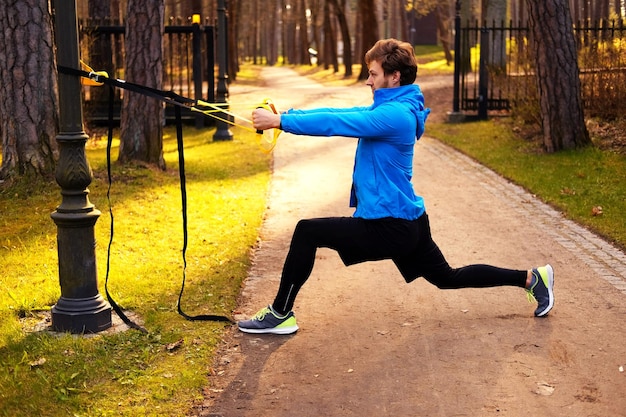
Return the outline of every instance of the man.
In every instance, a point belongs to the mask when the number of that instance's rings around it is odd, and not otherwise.
[[[550,265],[528,270],[514,270],[485,265],[471,265],[459,268],[451,268],[432,238],[423,198],[415,194],[411,183],[414,145],[424,132],[424,125],[430,110],[424,107],[424,99],[419,86],[415,85],[417,65],[412,46],[394,39],[379,40],[364,56],[369,72],[367,84],[373,91],[373,104],[368,107],[338,108],[323,108],[308,110],[292,110],[278,115],[263,109],[255,109],[252,116],[254,127],[261,130],[276,128],[298,135],[359,137],[356,151],[350,205],[355,208],[354,216],[300,220],[295,229],[284,266],[278,291],[272,304],[258,312],[252,319],[238,322],[240,331],[251,333],[289,334],[299,330],[292,310],[297,294],[312,272],[317,248],[324,247],[336,250],[345,265],[385,259],[392,259],[407,283],[421,276],[441,289],[519,286],[539,303],[534,316],[546,316],[553,306],[554,271]]]

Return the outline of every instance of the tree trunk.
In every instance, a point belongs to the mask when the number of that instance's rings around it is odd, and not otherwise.
[[[338,72],[338,63],[335,34],[332,28],[331,19],[331,4],[327,1],[324,5],[324,18],[323,22],[324,38],[323,59],[324,69],[328,69],[333,64],[334,72]]]
[[[163,0],[149,0],[145,1],[129,0],[127,9],[126,30],[126,42],[125,77],[127,81],[158,89],[162,89],[163,63],[162,42],[164,30],[164,5]],[[163,120],[163,107],[161,102],[141,94],[125,91],[121,117],[121,138],[119,154],[119,160],[122,164],[134,160],[157,165],[160,169],[165,169],[162,146]]]
[[[267,65],[271,66],[276,64],[278,57],[278,32],[275,30],[278,26],[279,6],[277,0],[272,0],[268,2],[268,8],[266,17],[267,21],[263,28],[267,46]]]
[[[508,2],[505,0],[483,0],[482,5],[482,18],[486,23],[487,27],[494,25],[499,27],[504,26],[507,19],[507,11]],[[506,41],[505,37],[495,36],[490,37],[491,41],[490,50],[487,56],[487,62],[491,71],[500,72],[506,72]]]
[[[399,14],[400,38],[398,39],[405,41],[410,42],[410,37],[408,19],[405,2],[403,0],[399,0],[398,2],[397,13]]]
[[[56,138],[58,126],[58,109],[56,68],[53,50],[53,34],[52,23],[47,0],[19,0],[0,6],[0,88],[0,134],[2,149],[2,165],[0,169],[0,179],[32,174],[53,177],[55,169],[55,161],[58,157]]]
[[[540,104],[544,146],[547,152],[551,152],[590,145],[591,141],[585,124],[577,59],[577,51],[573,31],[573,27],[567,0],[528,0],[530,25],[536,64],[536,73]]]
[[[369,75],[367,66],[364,60],[365,53],[379,40],[379,31],[376,16],[375,0],[361,0],[358,2],[359,6],[359,10],[362,21],[361,33],[362,41],[361,61],[362,65],[361,71],[358,77],[358,80],[366,80]]]
[[[319,20],[321,12],[320,0],[312,0],[311,9],[311,23],[312,41],[315,49],[317,53],[315,61],[315,66],[320,65],[321,42],[320,41],[320,24]]]
[[[235,81],[239,70],[239,59],[237,46],[239,43],[239,33],[241,1],[236,2],[231,0],[232,1],[227,2],[227,9],[226,11],[228,31],[228,49],[227,60],[229,81]]]
[[[308,34],[308,28],[306,12],[306,5],[304,0],[296,1],[296,18],[298,30],[297,33],[297,63],[300,65],[310,65],[311,63],[310,55],[308,51],[310,46]]]
[[[449,14],[449,7],[438,4],[435,8],[434,12],[440,41],[442,45],[447,64],[448,66],[453,62],[454,58],[452,54],[449,25],[448,22],[450,21]]]
[[[352,49],[350,36],[349,29],[345,12],[345,1],[341,1],[341,6],[337,0],[331,0],[333,4],[340,28],[342,36],[343,46],[343,61],[345,68],[345,72],[344,76],[347,78],[352,76]]]

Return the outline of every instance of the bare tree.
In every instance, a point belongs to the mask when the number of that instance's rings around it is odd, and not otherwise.
[[[549,152],[585,146],[592,144],[584,120],[576,45],[572,28],[573,26],[567,0],[527,0],[529,11],[530,25],[536,64],[536,73],[540,104],[544,147]]]
[[[163,59],[162,44],[164,29],[164,5],[163,0],[128,0],[126,24],[126,51],[125,68],[127,81],[158,89],[162,89],[163,67]],[[162,102],[138,93],[126,92],[123,101],[121,117],[121,140],[118,160],[123,163],[135,160],[157,165],[160,169],[165,169],[165,162],[163,156],[163,111]]]
[[[508,0],[483,0],[482,5],[482,19],[489,25],[495,24],[499,26],[504,25],[507,19],[507,12]],[[495,36],[491,38],[492,44],[489,46],[490,50],[488,56],[488,63],[492,71],[504,71],[506,64],[506,41],[505,37]]]
[[[230,1],[228,5],[226,17],[228,26],[228,49],[229,53],[227,55],[228,74],[229,80],[235,80],[237,72],[239,71],[239,64],[237,52],[237,46],[239,43],[239,36],[240,18],[239,18],[241,6],[241,1]],[[214,9],[217,10],[217,3]],[[217,17],[217,12],[214,13]]]
[[[359,13],[361,21],[361,43],[362,47],[361,56],[362,66],[361,71],[358,77],[358,80],[366,80],[368,77],[368,68],[364,61],[364,55],[379,39],[379,30],[376,15],[375,3],[374,0],[361,0],[358,2],[359,8]]]
[[[0,6],[0,88],[0,133],[2,149],[2,165],[0,169],[0,178],[5,179],[27,175],[50,176],[54,174],[57,151],[56,137],[58,126],[58,108],[56,71],[53,49],[53,35],[51,15],[48,0],[16,0]]]
[[[301,65],[311,65],[310,55],[308,51],[310,45],[308,35],[308,26],[306,12],[306,5],[304,0],[296,0],[294,9],[296,24],[296,40],[295,44],[296,48],[296,64]]]
[[[323,32],[324,34],[324,43],[323,52],[321,56],[323,59],[324,68],[328,69],[332,63],[335,72],[338,72],[338,66],[339,66],[336,48],[336,39],[335,34],[332,28],[331,15],[331,5],[329,1],[324,2]]]
[[[449,64],[453,61],[452,48],[452,35],[450,29],[450,24],[453,20],[453,16],[451,16],[451,11],[452,5],[450,0],[412,0],[411,2],[407,2],[406,5],[414,16],[426,16],[430,13],[434,13],[437,27],[438,36],[443,48],[447,63]]]
[[[320,4],[325,0],[310,0],[311,19],[311,23],[312,43],[317,53],[317,58],[316,65],[320,65],[320,55],[319,55],[321,44],[321,29],[322,25],[320,22],[320,17],[323,13],[322,5]]]
[[[345,0],[327,0],[333,4],[335,13],[337,17],[342,36],[343,48],[343,61],[345,68],[345,77],[352,77],[352,50],[350,34],[347,19],[344,11],[346,6]]]
[[[445,57],[448,65],[453,62],[451,35],[449,27],[451,19],[450,14],[450,6],[439,3],[435,6],[435,17],[437,24],[437,28],[440,42],[441,42]]]

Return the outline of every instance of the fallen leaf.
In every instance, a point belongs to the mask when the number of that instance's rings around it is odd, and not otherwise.
[[[603,208],[600,206],[594,206],[592,209],[592,215],[595,216],[601,216],[603,213]]]
[[[171,351],[175,350],[181,347],[184,341],[183,339],[180,339],[177,341],[166,345],[166,350]]]
[[[29,365],[32,367],[37,367],[41,366],[46,363],[46,358],[42,358],[44,357],[41,358],[31,362],[29,362]]]
[[[537,384],[537,388],[534,392],[539,395],[548,396],[552,395],[555,389],[555,387],[545,382],[538,382]]]

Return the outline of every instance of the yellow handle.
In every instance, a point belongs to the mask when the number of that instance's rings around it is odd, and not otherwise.
[[[277,139],[282,131],[279,129],[270,129],[266,131],[257,130],[258,139],[261,150],[268,153],[272,151],[276,145]],[[278,113],[274,105],[270,99],[266,98],[257,108],[263,108],[276,114]]]

